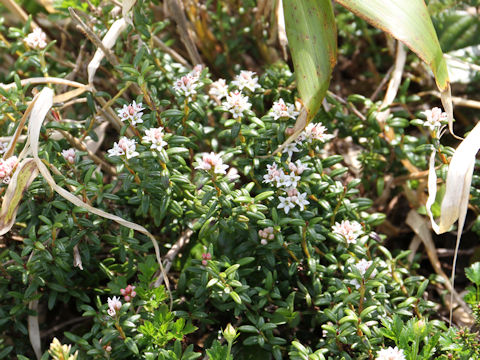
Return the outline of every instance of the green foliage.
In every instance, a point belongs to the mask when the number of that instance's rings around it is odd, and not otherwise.
[[[456,348],[464,359],[474,355],[475,334],[467,331],[460,336],[433,318],[435,305],[426,295],[430,288],[417,263],[407,260],[408,252],[393,247],[389,237],[374,232],[388,218],[387,226],[394,221],[377,203],[384,193],[422,195],[425,183],[404,169],[407,161],[419,171],[425,170],[432,147],[439,146],[425,129],[414,75],[403,81],[385,125],[391,129],[391,139],[377,120],[383,102],[369,95],[333,86],[319,110],[312,106],[310,127],[285,152],[271,155],[290,135],[299,109],[295,105],[303,90],[285,61],[273,61],[265,28],[275,22],[257,8],[256,1],[245,1],[239,10],[225,2],[207,2],[205,7],[186,11],[198,35],[207,67],[192,69],[174,60],[175,54],[157,45],[163,43],[187,57],[173,24],[159,13],[165,10],[161,2],[138,1],[132,13],[133,24],[123,32],[111,50],[119,64],[103,60],[91,88],[70,102],[56,102],[40,133],[40,158],[49,166],[57,184],[93,206],[143,226],[153,233],[159,244],[171,289],[159,285],[163,280],[150,238],[84,211],[53,192],[42,177],[37,177],[24,193],[13,230],[2,238],[5,247],[0,248],[0,358],[34,358],[28,335],[29,304],[38,299],[43,356],[54,336],[81,359],[285,359],[370,359],[387,347],[398,346],[410,360],[445,356]],[[0,32],[10,43],[1,42],[0,60],[10,61],[8,71],[0,73],[0,81],[17,85],[0,91],[0,133],[11,139],[38,85],[20,85],[20,79],[48,76],[86,82],[85,69],[96,48],[71,26],[66,42],[50,30],[50,44],[44,49],[29,48],[24,40],[31,30],[29,21],[23,27],[5,26],[0,20]],[[361,52],[381,70],[392,65],[377,31],[344,9],[337,16],[340,38],[339,61]],[[48,15],[49,21],[68,18],[68,6],[78,10],[101,38],[114,20],[113,5],[98,8],[99,2],[59,1],[59,13]],[[226,98],[211,93],[219,76],[225,76],[228,93],[241,89],[250,106],[237,114],[230,110]],[[240,69],[256,60],[258,86],[241,88],[231,80],[239,80]],[[479,304],[479,266],[475,263],[465,274],[474,284],[466,298],[469,304]],[[141,121],[122,115],[123,107],[132,112],[133,101],[143,107]],[[127,140],[135,141],[133,153],[113,151]],[[375,74],[360,67],[362,79],[369,87]],[[321,89],[322,97],[333,61],[329,56]],[[180,86],[195,77],[194,92],[188,93]],[[282,99],[287,110],[279,116],[273,109]],[[77,147],[72,160],[61,154],[72,146]],[[22,136],[13,150],[19,156],[25,143]],[[58,95],[68,91],[61,85],[52,85]],[[156,147],[147,132],[157,129]],[[441,154],[448,157],[453,149],[444,146]],[[480,199],[474,188],[471,201]],[[438,170],[444,180],[445,166]],[[8,186],[1,184],[1,197]]]

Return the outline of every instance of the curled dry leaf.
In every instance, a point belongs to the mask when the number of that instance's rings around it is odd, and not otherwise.
[[[122,5],[122,15],[124,19],[125,19],[127,23],[133,25],[132,21],[132,17],[131,10],[135,4],[136,2],[136,0],[123,0]]]
[[[107,49],[111,49],[120,35],[125,29],[128,25],[124,17],[120,19],[115,21],[107,32],[103,39],[102,38],[102,43]],[[88,65],[87,69],[88,73],[88,81],[90,85],[92,83],[96,72],[102,60],[105,56],[104,52],[99,48],[98,48],[95,53],[93,58]]]
[[[42,354],[41,349],[41,339],[39,326],[38,313],[38,300],[34,300],[29,302],[29,309],[37,313],[36,315],[28,315],[28,329],[29,339],[37,359],[41,359]]]
[[[0,235],[6,234],[12,227],[15,221],[18,208],[24,192],[31,184],[38,174],[38,171],[35,162],[30,158],[24,160],[18,165],[8,186],[2,202],[2,206],[0,212]]]
[[[456,264],[458,250],[467,212],[470,192],[470,187],[472,179],[476,154],[480,148],[480,121],[457,148],[450,162],[446,182],[446,190],[441,205],[440,219],[438,225],[434,220],[431,207],[435,201],[437,189],[437,178],[435,170],[435,151],[430,155],[428,186],[429,196],[426,205],[427,214],[430,218],[433,230],[438,234],[447,232],[454,223],[458,220],[458,226],[454,260],[452,274],[452,288],[454,284],[454,275]]]

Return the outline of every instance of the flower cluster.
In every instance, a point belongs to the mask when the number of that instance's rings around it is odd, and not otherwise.
[[[428,128],[432,131],[437,131],[441,128],[443,124],[448,118],[447,114],[437,107],[435,107],[430,110],[427,110],[422,113],[426,116],[426,120],[424,122],[423,126],[427,127]]]
[[[309,202],[306,198],[308,193],[299,193],[297,189],[298,183],[301,178],[301,174],[309,168],[299,160],[295,162],[290,162],[288,166],[290,171],[286,173],[283,169],[279,168],[277,163],[273,163],[272,165],[267,165],[267,174],[264,175],[263,183],[273,183],[278,188],[286,192],[287,197],[279,196],[280,203],[277,208],[284,209],[286,214],[297,205],[303,211],[305,207]]]
[[[319,141],[323,143],[333,138],[333,135],[327,133],[327,128],[320,123],[309,123],[305,128],[303,132],[299,135],[299,140],[304,141],[311,143],[314,141]]]
[[[123,108],[117,111],[119,117],[123,122],[128,121],[133,125],[135,125],[139,123],[143,123],[142,117],[144,108],[142,107],[142,103],[138,103],[138,105],[134,100],[131,104],[125,105],[124,104]]]
[[[355,221],[350,222],[349,220],[342,220],[341,223],[336,222],[334,226],[332,226],[332,231],[337,234],[342,236],[346,240],[348,244],[354,243],[361,234],[362,228],[361,224]]]
[[[235,78],[232,82],[232,84],[236,86],[239,90],[247,89],[252,92],[255,92],[256,89],[261,87],[258,83],[258,79],[259,78],[255,77],[255,72],[242,70]]]
[[[298,117],[299,112],[295,111],[295,108],[293,104],[285,103],[283,99],[279,99],[281,100],[274,102],[271,111],[271,113],[275,120],[277,120],[281,118],[290,118],[295,119],[297,115]]]
[[[26,38],[24,40],[27,45],[31,48],[40,50],[45,48],[47,45],[46,38],[46,34],[38,27],[36,27],[32,32],[28,34]]]
[[[202,265],[205,266],[208,264],[208,260],[211,260],[212,257],[210,253],[208,252],[206,253],[202,253]]]
[[[108,150],[108,156],[112,157],[113,156],[121,156],[125,155],[127,159],[138,156],[139,154],[136,150],[136,141],[133,139],[129,139],[126,137],[122,137],[119,141],[118,143],[114,142],[113,148]]]
[[[220,155],[213,152],[209,153],[202,154],[202,159],[198,162],[198,166],[194,169],[199,169],[207,171],[212,171],[216,174],[226,174],[226,170],[227,170],[229,166],[223,163],[223,161]]]
[[[122,306],[122,304],[119,297],[113,296],[113,298],[109,298],[107,299],[108,305],[109,308],[108,308],[107,312],[112,318],[115,317],[120,310]]]
[[[155,150],[155,149],[159,150],[168,144],[163,140],[163,139],[165,135],[163,131],[163,127],[157,127],[159,128],[154,128],[148,129],[145,131],[145,135],[142,139],[144,142],[151,143],[150,149]]]
[[[125,289],[120,289],[120,292],[123,297],[124,295],[124,299],[126,302],[130,302],[136,295],[135,288],[135,286],[127,285]]]
[[[234,119],[241,117],[244,111],[250,110],[251,106],[252,106],[247,96],[244,96],[240,91],[236,90],[229,93],[226,97],[226,101],[223,102],[222,105],[224,109],[232,114]]]
[[[202,65],[197,65],[191,72],[186,75],[181,77],[181,78],[176,80],[173,87],[176,92],[180,95],[185,97],[188,100],[192,100],[195,95],[197,94],[197,90],[199,86],[199,82],[200,76],[202,69]]]
[[[76,154],[75,149],[71,148],[67,150],[62,150],[62,153],[61,153],[63,157],[68,163],[73,164],[75,163],[75,158]]]
[[[13,171],[18,162],[17,156],[13,156],[5,160],[4,159],[0,159],[0,179],[3,183],[7,184],[10,182]]]
[[[262,245],[267,245],[268,241],[269,240],[273,240],[274,238],[274,231],[273,227],[268,227],[266,228],[258,231],[258,234],[261,239],[261,241],[260,241]]]
[[[219,100],[220,100],[227,97],[228,93],[228,85],[226,84],[226,80],[221,78],[211,84],[210,86],[209,95]]]
[[[377,352],[377,356],[374,360],[406,360],[403,350],[399,349],[396,347],[394,348],[390,347],[386,349],[381,349],[381,350]]]

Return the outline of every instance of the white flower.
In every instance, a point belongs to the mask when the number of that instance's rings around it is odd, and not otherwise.
[[[159,150],[168,144],[163,140],[164,135],[163,128],[164,127],[160,127],[156,128],[152,128],[145,131],[145,136],[141,139],[145,142],[151,143],[152,144],[150,148],[151,149],[157,149]]]
[[[194,169],[200,169],[204,170],[209,171],[213,169],[215,174],[226,174],[226,170],[229,166],[225,164],[223,164],[223,161],[220,155],[212,152],[210,154],[206,153],[202,155],[202,160],[198,163],[199,165]]]
[[[35,49],[42,49],[46,47],[47,46],[46,39],[46,34],[38,27],[36,27],[32,32],[28,34],[26,38],[24,40],[25,42],[30,48]]]
[[[142,117],[144,108],[142,107],[142,103],[137,104],[133,100],[132,104],[126,105],[123,106],[123,108],[117,111],[119,118],[120,116],[121,121],[125,121],[129,120],[130,121],[132,125],[136,125],[138,123],[143,123]]]
[[[198,85],[197,82],[199,78],[194,74],[187,74],[176,81],[174,85],[174,89],[181,95],[185,96],[187,99],[191,100],[193,96],[197,93],[196,89]]]
[[[217,81],[213,82],[210,86],[209,95],[220,100],[228,96],[228,86],[225,79],[218,79]]]
[[[296,188],[301,178],[297,175],[293,171],[288,174],[285,174],[282,170],[280,177],[280,178],[277,182],[277,187],[282,187],[282,186],[288,189],[292,188]]]
[[[274,118],[276,120],[280,118],[290,118],[295,119],[295,117],[300,113],[296,111],[295,112],[295,108],[293,104],[285,103],[283,99],[279,99],[281,100],[274,102],[271,111]]]
[[[304,140],[310,143],[315,140],[317,140],[321,142],[325,142],[333,138],[333,135],[325,133],[327,132],[327,128],[320,123],[316,123],[316,124],[311,123],[306,126],[306,127],[302,133],[300,134],[299,139]]]
[[[298,152],[301,150],[297,148],[297,145],[301,144],[300,140],[295,142],[292,142],[285,146],[282,152],[284,153],[288,153],[289,158],[291,158],[294,152]]]
[[[114,317],[121,308],[122,306],[122,304],[119,297],[113,296],[112,300],[111,298],[109,298],[107,299],[109,310],[108,308],[107,312],[111,317]]]
[[[237,75],[232,83],[232,84],[236,86],[240,89],[238,90],[242,90],[245,88],[249,89],[253,93],[257,88],[261,88],[259,84],[258,83],[258,78],[254,77],[255,73],[256,72],[242,70],[239,75]]]
[[[270,183],[274,182],[278,183],[281,179],[282,173],[283,175],[283,170],[279,169],[278,170],[278,166],[275,162],[271,165],[267,165],[267,174],[265,174],[263,178],[264,178],[263,182],[266,183]]]
[[[243,112],[250,109],[252,105],[249,102],[248,97],[243,95],[240,91],[236,90],[229,93],[226,97],[226,101],[223,102],[222,105],[226,111],[228,111],[232,114],[235,119],[242,116]]]
[[[426,120],[423,125],[423,126],[428,127],[431,131],[435,131],[440,129],[442,125],[442,121],[443,122],[447,121],[448,117],[447,114],[437,107],[435,107],[430,110],[427,110],[422,113],[426,116]]]
[[[4,159],[0,159],[0,179],[3,183],[7,184],[10,182],[13,171],[18,162],[18,158],[15,156],[13,156],[5,160]]]
[[[381,350],[377,352],[377,356],[374,360],[406,360],[406,358],[403,352],[403,350],[399,349],[396,347],[394,348],[390,347],[386,349],[381,349]]]
[[[76,154],[75,149],[71,148],[67,150],[62,150],[62,153],[61,153],[64,158],[68,163],[73,164],[75,163],[75,156]]]
[[[0,155],[5,153],[7,150],[8,146],[8,142],[0,142]]]
[[[333,232],[342,236],[346,239],[347,243],[354,243],[360,234],[362,230],[361,224],[355,221],[350,222],[349,220],[342,220],[341,223],[336,222],[334,226],[331,227]]]
[[[295,161],[297,162],[291,162],[288,164],[290,171],[294,172],[298,175],[300,175],[306,170],[308,170],[308,166],[304,164],[299,160]]]
[[[299,206],[302,211],[305,209],[305,205],[309,204],[308,199],[306,201],[307,193],[299,193],[297,189],[295,188],[287,190],[287,197],[279,196],[280,203],[277,208],[283,208],[286,214],[297,205]]]
[[[281,209],[283,208],[285,212],[285,214],[288,214],[290,210],[294,208],[295,206],[295,202],[293,202],[292,198],[288,196],[286,197],[279,196],[280,203],[277,208]]]
[[[234,167],[230,167],[226,175],[227,180],[232,181],[232,182],[240,178],[240,176],[237,169]]]
[[[125,137],[122,137],[119,141],[117,145],[116,141],[113,146],[113,148],[108,150],[108,156],[119,156],[126,155],[126,158],[129,159],[131,158],[139,155],[139,153],[135,151],[136,147],[136,141],[132,139],[129,139]]]
[[[305,205],[308,205],[310,201],[306,200],[307,194],[306,192],[303,193],[299,193],[296,200],[296,204],[299,206],[302,211],[305,209]]]
[[[368,261],[364,259],[363,259],[359,261],[355,266],[358,270],[362,276],[364,276],[366,272],[372,264],[373,263],[372,261]]]

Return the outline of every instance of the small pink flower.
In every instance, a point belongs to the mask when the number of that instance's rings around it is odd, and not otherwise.
[[[350,222],[349,220],[342,220],[341,223],[336,222],[334,226],[331,227],[333,232],[342,236],[346,239],[347,243],[354,243],[356,239],[360,236],[362,229],[361,224],[355,221]]]
[[[381,349],[381,350],[377,352],[377,356],[374,360],[406,360],[403,350],[399,349],[396,347],[394,348],[390,347],[386,349]]]
[[[75,149],[71,148],[67,150],[62,150],[62,153],[61,153],[64,158],[68,163],[73,164],[75,163],[75,156],[76,154]]]
[[[198,77],[193,74],[187,74],[176,81],[173,87],[178,94],[186,97],[186,98],[191,100],[197,92],[196,88],[197,90],[198,84],[197,86]]]
[[[121,309],[122,305],[122,304],[119,297],[118,299],[115,295],[113,298],[109,298],[107,299],[109,310],[108,308],[107,312],[111,317],[115,317],[119,310]]]
[[[0,160],[0,179],[3,183],[7,184],[10,182],[13,171],[16,166],[18,162],[17,156],[13,156],[5,160],[1,159]]]
[[[27,45],[31,48],[40,50],[46,47],[47,46],[46,39],[46,35],[42,30],[41,28],[37,27],[30,33],[27,36],[24,40]]]
[[[124,295],[124,299],[126,302],[130,302],[136,295],[136,292],[134,291],[135,287],[136,286],[128,285],[127,285],[125,289],[120,289],[120,292],[123,297]]]
[[[228,86],[225,79],[219,79],[211,84],[210,86],[209,95],[219,100],[223,99],[223,98],[227,97],[228,93]]]
[[[268,227],[266,228],[258,231],[259,237],[261,238],[260,242],[263,246],[264,245],[268,244],[268,240],[273,240],[275,236],[273,227]]]
[[[310,143],[315,140],[321,142],[325,142],[333,138],[333,135],[329,134],[327,134],[327,128],[320,123],[315,123],[317,124],[309,123],[299,137],[299,139],[304,140]]]
[[[232,84],[236,86],[242,91],[245,87],[246,88],[252,92],[255,92],[256,89],[261,87],[258,83],[258,78],[255,77],[255,72],[242,70],[239,75],[236,76],[234,81],[232,81]]]
[[[212,257],[210,253],[208,252],[206,253],[202,253],[202,264],[203,266],[207,266],[208,262],[209,259],[210,261]]]
[[[285,103],[283,99],[279,99],[281,100],[274,102],[272,108],[271,112],[275,120],[282,118],[290,118],[295,119],[295,117],[300,113],[296,111],[295,112],[295,108],[293,104]]]
[[[448,117],[448,115],[439,108],[435,107],[430,110],[427,110],[422,113],[427,117],[425,118],[427,118],[423,125],[433,131],[437,130],[441,128],[443,122],[447,121]]]
[[[220,155],[212,152],[210,154],[206,153],[202,155],[202,160],[198,163],[199,165],[194,169],[199,169],[207,171],[209,171],[213,170],[214,173],[219,174],[226,174],[226,170],[227,170],[229,166],[225,164],[223,164],[223,161]]]
[[[145,136],[141,139],[145,142],[151,143],[152,144],[150,148],[159,150],[168,144],[163,140],[163,139],[165,135],[163,131],[163,127],[160,127],[156,128],[152,128],[145,131]]]
[[[223,102],[222,105],[226,111],[228,111],[232,114],[234,119],[238,118],[242,116],[244,111],[249,110],[252,106],[247,96],[244,96],[240,91],[236,90],[229,93],[226,97],[226,101]]]

